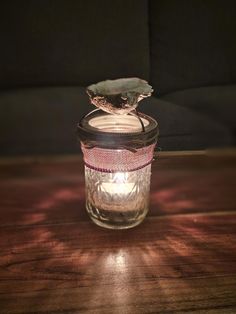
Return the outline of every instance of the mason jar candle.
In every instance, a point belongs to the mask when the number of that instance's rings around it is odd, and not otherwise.
[[[84,158],[85,170],[86,200],[86,208],[90,217],[96,224],[107,228],[118,229],[124,229],[133,227],[142,222],[148,212],[151,170],[151,165],[158,134],[158,126],[156,121],[148,115],[141,113],[137,116],[131,113],[124,115],[109,114],[98,109],[92,112],[83,118],[78,125],[78,134]]]

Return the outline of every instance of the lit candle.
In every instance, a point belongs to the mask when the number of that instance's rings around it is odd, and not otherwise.
[[[135,192],[135,183],[133,182],[128,182],[129,180],[129,173],[127,172],[121,173],[123,172],[118,172],[116,173],[115,173],[113,178],[111,181],[113,182],[103,182],[101,185],[101,191],[105,193],[115,194],[119,194],[122,198],[123,197],[128,194],[128,195],[133,192]]]

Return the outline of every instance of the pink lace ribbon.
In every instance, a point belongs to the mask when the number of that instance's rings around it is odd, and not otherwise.
[[[82,144],[82,149],[84,156],[84,161],[87,167],[100,171],[107,172],[115,172],[119,171],[123,172],[132,171],[140,169],[151,163],[153,159],[153,154],[156,143],[148,146],[144,147],[138,149],[134,152],[124,149],[107,149],[95,147],[93,148],[85,148]]]

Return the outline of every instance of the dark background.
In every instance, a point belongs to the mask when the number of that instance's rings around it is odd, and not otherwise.
[[[148,80],[154,89],[154,96],[142,102],[140,110],[155,117],[158,121],[160,129],[159,149],[166,150],[202,149],[235,145],[236,61],[236,2],[228,0],[224,1],[202,0],[149,0],[81,1],[75,0],[13,1],[1,1],[0,8],[0,145],[1,155],[60,153],[72,153],[80,151],[76,138],[76,124],[85,113],[93,109],[88,100],[85,90],[86,85],[102,80],[136,76]]]

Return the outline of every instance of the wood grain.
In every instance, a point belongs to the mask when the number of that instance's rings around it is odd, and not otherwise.
[[[47,314],[60,313],[204,313],[236,313],[236,239],[235,188],[236,162],[235,154],[202,154],[165,155],[161,154],[153,166],[150,212],[144,223],[133,229],[122,231],[111,231],[96,226],[88,219],[84,205],[83,167],[81,158],[29,160],[25,162],[0,162],[0,196],[0,313],[26,314],[33,313]]]

